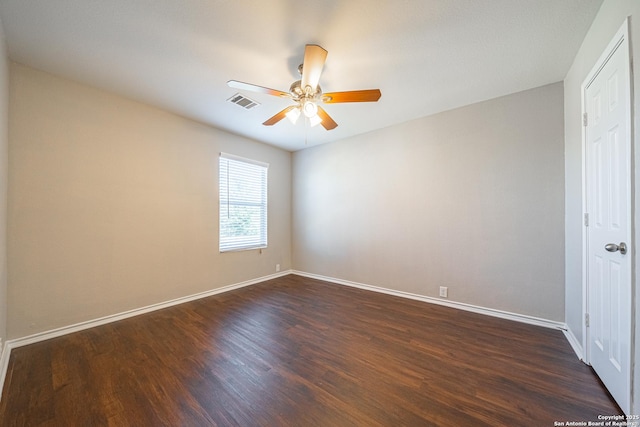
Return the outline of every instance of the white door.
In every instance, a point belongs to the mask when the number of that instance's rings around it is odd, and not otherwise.
[[[586,144],[586,203],[588,216],[587,229],[587,338],[587,359],[624,412],[630,414],[631,357],[632,285],[631,267],[632,263],[631,182],[630,88],[629,53],[626,23],[607,50],[586,82],[584,97],[586,116],[585,138]]]

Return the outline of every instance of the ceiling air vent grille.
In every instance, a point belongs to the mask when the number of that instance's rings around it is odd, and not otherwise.
[[[242,95],[238,93],[237,93],[227,100],[228,101],[232,103],[236,104],[248,110],[249,110],[261,104]]]

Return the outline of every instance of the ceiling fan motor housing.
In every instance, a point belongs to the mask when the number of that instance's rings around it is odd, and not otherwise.
[[[322,91],[320,85],[317,85],[315,93],[310,94],[302,88],[301,80],[296,80],[290,87],[290,92],[292,95],[294,100],[299,101],[305,98],[308,99],[317,99],[321,97]]]

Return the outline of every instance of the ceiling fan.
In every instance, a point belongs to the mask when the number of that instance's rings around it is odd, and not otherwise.
[[[292,99],[295,103],[279,112],[264,122],[264,126],[272,126],[287,116],[294,124],[301,114],[310,120],[311,127],[320,124],[327,130],[331,130],[337,127],[337,124],[318,103],[321,102],[326,104],[333,103],[364,102],[377,102],[381,96],[380,90],[376,89],[323,93],[319,85],[319,81],[328,52],[318,45],[306,44],[303,63],[297,68],[301,75],[301,80],[295,81],[291,86],[289,92],[282,91],[233,80],[227,82],[228,86],[238,89],[262,93],[280,97]]]

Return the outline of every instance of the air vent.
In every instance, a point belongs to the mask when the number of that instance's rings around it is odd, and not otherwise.
[[[260,105],[259,103],[244,96],[238,93],[237,93],[227,100],[228,101],[232,103],[236,104],[248,110]]]

